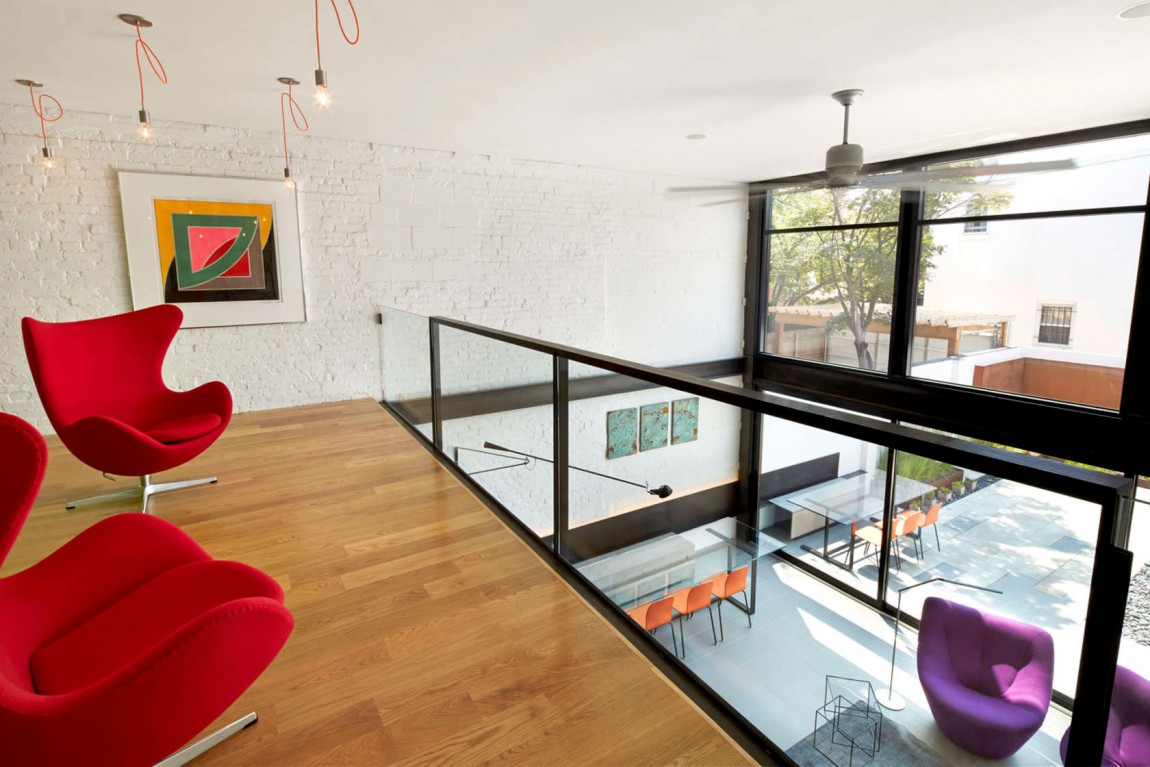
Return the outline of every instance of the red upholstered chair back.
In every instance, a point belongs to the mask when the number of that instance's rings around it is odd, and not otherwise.
[[[160,305],[136,311],[97,319],[59,323],[46,323],[25,317],[22,323],[26,351],[37,389],[50,421],[59,430],[86,416],[100,414],[140,427],[160,417],[160,398],[166,389],[162,377],[162,366],[165,354],[182,322],[182,311],[174,305]]]
[[[31,425],[19,418],[5,413],[0,413],[0,565],[4,561],[21,530],[29,511],[34,503],[44,475],[47,462],[47,449],[44,439]]]
[[[47,464],[47,449],[44,439],[30,424],[10,414],[0,413],[0,564],[2,564],[19,534],[40,488]],[[0,710],[13,690],[31,691],[31,685],[26,653],[22,652],[19,641],[11,642],[9,634],[19,634],[24,628],[18,620],[12,620],[0,634]]]

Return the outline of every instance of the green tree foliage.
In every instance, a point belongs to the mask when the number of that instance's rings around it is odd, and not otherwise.
[[[780,190],[772,201],[772,229],[833,225],[844,228],[824,231],[774,234],[771,238],[768,308],[802,305],[836,305],[841,311],[825,324],[827,334],[846,329],[852,334],[860,368],[875,369],[875,363],[866,339],[867,328],[873,323],[888,324],[893,291],[900,193],[890,189],[846,188],[831,190]],[[940,218],[953,211],[993,212],[1006,207],[1012,198],[1009,192],[927,191],[924,203],[927,218]],[[919,287],[921,292],[935,260],[945,249],[935,242],[930,226],[922,229]],[[856,228],[859,224],[890,223],[887,227]],[[972,183],[974,178],[953,181]]]

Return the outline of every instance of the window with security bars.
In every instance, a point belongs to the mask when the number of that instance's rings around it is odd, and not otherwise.
[[[985,219],[984,220],[968,221],[964,223],[963,234],[985,234],[988,230],[988,223]],[[973,202],[967,206],[966,215],[971,216],[983,215],[987,213],[985,206]]]
[[[1048,344],[1069,345],[1071,326],[1073,315],[1074,307],[1065,305],[1041,305],[1040,316],[1038,342]]]
[[[978,221],[968,221],[964,223],[964,234],[977,234],[986,233],[988,230],[988,222],[985,220],[980,220]]]

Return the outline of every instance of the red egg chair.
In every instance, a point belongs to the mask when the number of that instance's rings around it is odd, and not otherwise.
[[[167,304],[103,318],[50,324],[26,317],[22,321],[24,342],[34,381],[49,419],[64,445],[81,461],[106,474],[140,477],[139,486],[66,504],[68,508],[126,497],[142,497],[142,511],[147,513],[149,498],[156,493],[216,482],[216,477],[153,484],[151,474],[174,468],[199,455],[221,435],[231,418],[232,400],[227,386],[213,381],[182,393],[166,388],[161,373],[164,357],[182,321],[182,310]]]
[[[215,560],[176,526],[152,515],[122,514],[103,519],[33,566],[0,581],[0,764],[32,767],[135,767],[180,765],[257,720],[254,712],[183,750],[173,753],[219,716],[249,687],[279,652],[294,626],[278,584],[263,572],[237,562]],[[45,473],[47,452],[44,440],[26,421],[0,413],[0,564],[6,557],[22,527]]]

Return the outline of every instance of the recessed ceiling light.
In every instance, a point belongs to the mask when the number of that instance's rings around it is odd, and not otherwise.
[[[1117,18],[1128,20],[1133,19],[1150,17],[1150,2],[1140,2],[1126,8],[1117,14]]]
[[[689,134],[684,137],[688,140],[699,140],[707,138],[706,134],[696,133],[694,134]]]

